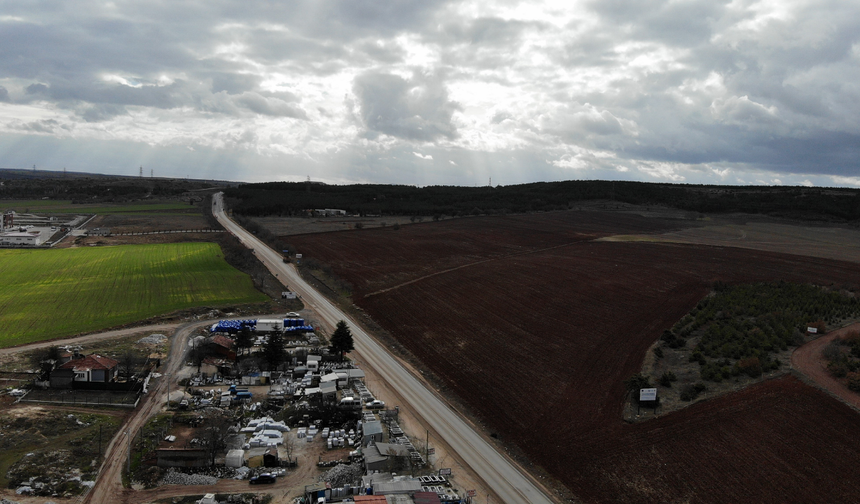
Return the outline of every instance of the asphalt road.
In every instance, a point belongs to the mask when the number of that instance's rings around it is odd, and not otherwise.
[[[257,257],[286,285],[299,294],[304,302],[330,327],[334,327],[341,319],[349,323],[354,339],[355,352],[387,382],[391,385],[406,402],[408,407],[431,427],[484,482],[502,502],[510,504],[540,504],[553,502],[513,461],[499,452],[454,410],[423,382],[413,375],[393,356],[366,333],[362,327],[303,280],[292,264],[284,263],[279,252],[274,251],[227,217],[224,212],[222,194],[218,193],[213,199],[213,215],[246,246],[252,249]]]

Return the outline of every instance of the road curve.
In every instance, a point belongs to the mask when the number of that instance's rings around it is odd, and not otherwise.
[[[827,392],[860,411],[860,395],[850,390],[841,382],[832,376],[826,367],[823,351],[830,342],[847,334],[860,330],[860,322],[830,332],[795,349],[791,356],[791,366],[810,379]]]
[[[360,325],[304,281],[292,265],[283,262],[281,254],[273,250],[224,215],[222,193],[217,193],[213,199],[213,215],[246,246],[252,249],[258,258],[286,285],[299,294],[304,302],[312,308],[329,327],[334,327],[339,320],[348,321],[353,334],[355,349],[366,363],[397,391],[411,409],[429,425],[503,502],[510,504],[548,504],[553,502],[512,460],[500,453],[474,430],[462,417],[402,365],[383,347],[370,337]]]

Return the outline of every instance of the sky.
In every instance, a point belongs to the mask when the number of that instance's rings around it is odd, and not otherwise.
[[[816,0],[530,1],[353,0],[229,1],[0,1],[0,167],[79,171],[143,176],[205,178],[251,182],[316,180],[331,183],[373,183],[427,185],[508,185],[539,181],[593,179],[700,184],[842,186],[860,188],[860,2]]]

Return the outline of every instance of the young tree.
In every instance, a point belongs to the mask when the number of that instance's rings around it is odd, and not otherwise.
[[[43,350],[34,352],[31,356],[31,365],[36,368],[39,368],[41,372],[45,374],[50,373],[59,362],[61,355],[61,350],[56,346],[51,346]]]
[[[235,344],[237,348],[237,362],[240,355],[244,354],[249,349],[253,347],[254,340],[248,327],[244,326],[236,335]]]
[[[339,353],[342,361],[345,354],[353,350],[354,346],[353,337],[351,332],[345,321],[341,320],[336,324],[336,329],[332,335],[330,349],[333,352]]]
[[[269,370],[277,370],[278,367],[286,361],[287,355],[281,334],[278,330],[269,335],[268,339],[264,347],[264,357],[267,363]]]
[[[202,338],[195,338],[193,341],[193,345],[189,352],[189,356],[192,362],[197,368],[197,372],[200,373],[202,367],[203,361],[214,353],[211,343]]]
[[[121,368],[123,371],[123,375],[126,380],[130,380],[132,375],[136,371],[139,361],[137,354],[130,350],[128,350],[121,356],[120,361]]]

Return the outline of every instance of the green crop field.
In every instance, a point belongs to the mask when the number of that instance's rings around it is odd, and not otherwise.
[[[39,250],[0,250],[0,273],[2,280],[0,292],[0,348],[107,328],[186,308],[198,306],[214,306],[265,301],[267,297],[254,289],[250,278],[226,263],[218,245],[211,243],[180,243],[172,244]]]

